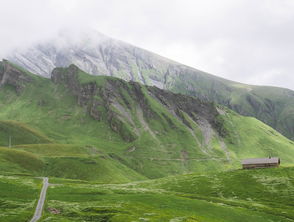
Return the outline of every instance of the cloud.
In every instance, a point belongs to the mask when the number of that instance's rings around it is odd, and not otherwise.
[[[292,74],[294,67],[292,60],[294,52],[294,32],[293,28],[294,22],[294,1],[290,0],[208,0],[204,1],[200,0],[126,0],[122,1],[116,0],[28,0],[24,1],[11,0],[3,2],[0,9],[0,25],[1,29],[0,42],[1,50],[0,55],[3,56],[13,48],[26,47],[32,43],[50,38],[56,35],[60,30],[65,29],[85,30],[89,27],[111,36],[155,52],[172,59],[216,75],[237,81],[254,84],[281,86],[294,89],[294,78]]]

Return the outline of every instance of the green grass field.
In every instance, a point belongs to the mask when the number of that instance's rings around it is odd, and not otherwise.
[[[28,221],[32,218],[41,187],[42,180],[29,177],[21,176],[4,176],[0,175],[0,222],[13,222],[20,221],[18,222],[24,221],[22,222]]]
[[[293,208],[294,198],[294,167],[281,167],[279,168],[252,170],[237,170],[205,175],[193,174],[174,176],[153,180],[146,180],[122,184],[102,184],[81,180],[72,180],[52,177],[49,182],[52,184],[48,190],[44,214],[41,221],[107,221],[111,222],[122,221],[153,221],[158,222],[181,221],[218,222],[252,221],[263,222],[294,221],[294,212]],[[41,179],[31,179],[27,176],[1,176],[0,184],[1,206],[1,221],[26,221],[31,217],[40,189]]]
[[[262,222],[271,221],[294,221],[294,212],[293,208],[294,198],[294,167],[285,168],[281,167],[276,169],[244,170],[230,171],[216,174],[206,175],[192,174],[145,181],[118,185],[102,185],[78,181],[59,179],[52,179],[52,183],[57,184],[49,188],[47,203],[47,210],[42,221],[163,221],[202,221],[213,222],[258,221]],[[53,208],[57,214],[52,213]]]

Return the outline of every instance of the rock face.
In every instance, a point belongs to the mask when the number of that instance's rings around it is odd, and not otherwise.
[[[161,104],[177,119],[192,129],[191,124],[184,115],[187,115],[196,124],[205,121],[211,127],[218,131],[220,126],[217,117],[219,114],[214,104],[208,102],[204,102],[196,98],[174,93],[160,89],[156,87],[144,86],[136,82],[129,82],[115,78],[104,78],[104,83],[100,84],[95,79],[84,82],[83,75],[89,75],[81,71],[76,65],[71,65],[67,68],[54,68],[51,78],[54,83],[64,85],[72,91],[70,92],[77,97],[77,101],[79,105],[85,107],[93,118],[99,121],[103,120],[107,120],[112,130],[120,134],[125,141],[130,142],[136,139],[140,135],[139,129],[141,126],[136,125],[137,120],[141,121],[141,125],[146,125],[153,119],[165,121],[170,128],[177,128],[170,116],[159,112],[151,106],[151,102],[147,97],[154,99]],[[139,113],[143,114],[140,118]]]
[[[294,92],[290,90],[274,87],[252,86],[234,82],[217,77],[187,66],[180,64],[147,51],[120,41],[112,39],[96,32],[93,34],[82,36],[77,40],[73,41],[66,35],[58,39],[34,46],[24,51],[17,51],[7,57],[10,60],[34,73],[49,77],[52,70],[56,67],[66,67],[73,63],[83,70],[94,75],[102,75],[118,77],[127,81],[135,81],[146,85],[155,86],[162,89],[167,89],[177,93],[181,93],[197,97],[203,100],[210,101],[224,105],[234,110],[243,115],[253,116],[271,126],[289,138],[294,140]]]
[[[168,67],[176,63],[147,51],[114,39],[105,36],[99,33],[91,33],[91,35],[83,36],[77,41],[68,39],[67,35],[55,40],[34,46],[26,51],[16,51],[12,54],[8,56],[8,59],[13,62],[20,65],[30,71],[41,75],[45,77],[50,77],[52,70],[56,67],[66,67],[73,63],[86,72],[95,75],[102,75],[119,77],[127,81],[137,81],[144,84],[155,85],[161,88],[163,87],[162,81],[165,74],[168,74]]]
[[[14,87],[17,93],[20,93],[26,85],[28,83],[32,81],[32,78],[28,75],[24,73],[5,60],[3,60],[0,65],[0,87],[6,84]]]

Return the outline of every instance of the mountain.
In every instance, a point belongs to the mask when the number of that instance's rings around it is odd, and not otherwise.
[[[244,117],[222,106],[193,97],[175,93],[152,86],[146,86],[133,81],[129,82],[113,77],[89,75],[74,65],[64,68],[54,68],[50,79],[35,75],[7,61],[2,61],[0,65],[0,131],[3,136],[0,137],[0,146],[7,147],[10,136],[12,148],[0,148],[1,165],[0,170],[4,172],[11,171],[22,173],[99,181],[104,182],[124,182],[148,178],[156,178],[174,174],[193,172],[203,172],[220,171],[226,169],[235,169],[240,167],[240,159],[272,155],[279,156],[284,164],[291,164],[294,159],[294,145],[292,141],[286,138],[270,127],[252,117]]]
[[[217,221],[229,222],[240,221],[293,221],[293,179],[294,143],[267,125],[252,117],[242,116],[224,106],[186,95],[180,94],[132,81],[128,82],[115,77],[90,75],[74,65],[56,68],[52,72],[50,79],[36,75],[4,59],[0,65],[0,222],[28,221],[32,218],[41,190],[41,177],[49,177],[50,185],[47,192],[46,201],[41,220],[56,221],[202,221],[210,222]],[[263,157],[268,155],[279,156],[281,160],[281,167],[272,169],[240,170],[240,160],[249,157]]]
[[[98,33],[91,33],[76,36],[69,33],[64,33],[54,40],[37,44],[25,50],[16,51],[7,56],[9,60],[25,68],[31,72],[50,78],[51,72],[55,67],[66,67],[73,64],[93,75],[103,75],[117,77],[129,81],[135,81],[146,85],[155,86],[162,89],[167,89],[177,93],[181,93],[193,96],[209,101],[224,105],[243,115],[256,117],[258,119],[269,125],[290,139],[294,140],[294,92],[288,89],[266,86],[254,86],[226,80],[178,63],[160,56],[148,51],[108,37]]]

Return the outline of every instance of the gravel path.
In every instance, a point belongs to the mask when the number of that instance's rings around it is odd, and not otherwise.
[[[43,185],[40,195],[40,199],[39,197],[38,203],[36,208],[35,213],[33,217],[30,221],[31,222],[35,222],[39,220],[41,218],[42,214],[43,206],[46,198],[46,194],[48,186],[49,186],[48,179],[49,178],[45,177],[43,179]]]

